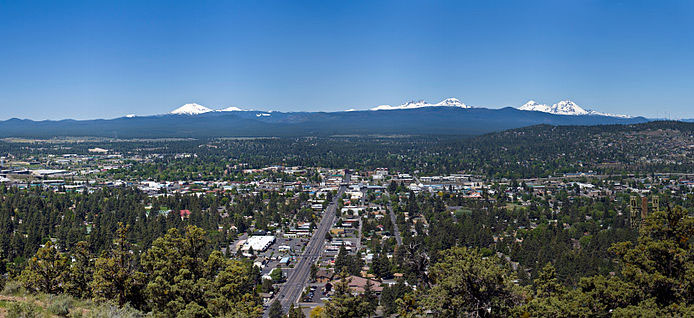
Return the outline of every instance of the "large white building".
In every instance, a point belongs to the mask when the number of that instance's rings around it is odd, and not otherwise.
[[[254,252],[261,252],[267,250],[275,241],[275,236],[250,236],[243,245],[241,249],[244,253],[248,252],[252,248]]]
[[[347,191],[346,193],[350,198],[352,200],[360,200],[363,196],[363,192],[359,191]]]

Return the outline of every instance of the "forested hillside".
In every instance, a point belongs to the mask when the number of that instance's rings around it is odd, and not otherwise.
[[[669,172],[694,172],[694,124],[675,122],[653,122],[638,125],[588,126],[535,126],[474,137],[424,136],[300,138],[234,139],[193,140],[170,143],[165,147],[158,147],[151,143],[140,144],[141,148],[129,150],[136,152],[165,154],[162,158],[149,163],[134,165],[126,169],[111,171],[119,177],[133,176],[159,179],[200,177],[207,178],[233,178],[233,172],[228,168],[242,162],[249,167],[260,167],[271,164],[295,166],[317,166],[339,168],[373,169],[383,167],[406,172],[418,171],[425,174],[468,173],[480,174],[493,178],[524,178],[558,176],[568,173],[593,171],[598,174],[607,174]],[[171,156],[181,152],[198,154],[195,158],[178,159]],[[105,145],[120,148],[119,143]]]

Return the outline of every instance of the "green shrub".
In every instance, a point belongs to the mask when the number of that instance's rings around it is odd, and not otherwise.
[[[41,316],[41,309],[36,305],[32,303],[22,302],[13,302],[8,304],[7,309],[7,318],[37,318]]]
[[[100,305],[87,313],[84,317],[91,318],[140,318],[149,316],[127,305],[121,308],[113,304],[106,303]]]
[[[1,294],[6,295],[17,295],[24,294],[25,292],[24,287],[17,281],[15,281],[11,280],[13,281],[8,281],[6,282],[4,287],[2,290]]]
[[[47,310],[51,313],[58,316],[67,317],[70,312],[70,310],[73,306],[74,300],[73,298],[67,295],[61,295],[55,296],[51,295],[48,301],[48,305]]]

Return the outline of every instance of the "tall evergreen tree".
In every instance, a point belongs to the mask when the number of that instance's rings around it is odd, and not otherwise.
[[[279,301],[275,300],[270,306],[268,313],[269,318],[283,318],[284,314],[283,315],[282,307]]]
[[[127,239],[128,231],[129,227],[119,222],[112,250],[104,254],[95,260],[94,278],[91,285],[94,298],[99,301],[114,300],[120,306],[130,303],[139,307],[143,306],[143,297],[141,297],[141,291],[143,286],[144,276],[142,273],[137,271],[137,266],[131,250],[131,246]]]
[[[287,314],[287,318],[305,318],[305,316],[303,313],[303,312],[300,307],[294,307],[294,304],[291,304],[289,310]]]
[[[87,241],[79,241],[76,245],[72,254],[73,261],[71,262],[66,283],[65,284],[65,290],[72,295],[79,298],[90,298],[92,295],[90,284],[93,278],[94,266],[93,256],[89,249]]]
[[[26,267],[21,274],[20,279],[26,288],[32,291],[52,294],[56,294],[63,291],[63,287],[69,267],[69,260],[64,254],[59,252],[55,246],[49,240],[45,246],[39,249],[36,254],[29,261]]]

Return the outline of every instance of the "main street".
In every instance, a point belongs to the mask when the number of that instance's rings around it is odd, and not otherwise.
[[[293,270],[290,273],[285,284],[280,287],[280,291],[276,294],[272,301],[280,301],[283,311],[287,312],[292,304],[297,303],[309,278],[311,265],[315,263],[322,253],[325,237],[335,220],[337,205],[338,200],[346,190],[345,184],[348,184],[350,180],[350,174],[345,174],[343,185],[340,186],[338,192],[326,209],[320,223],[314,232],[302,255],[298,259]],[[268,317],[268,311],[266,310],[264,317]]]
[[[391,205],[389,201],[386,203],[390,218],[393,225],[394,234],[396,239],[397,245],[402,245],[402,240],[398,226],[396,221],[396,217],[394,213]],[[384,194],[388,197],[391,195],[387,192]]]

